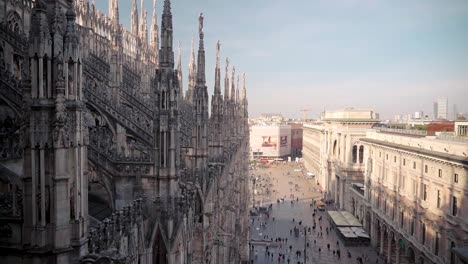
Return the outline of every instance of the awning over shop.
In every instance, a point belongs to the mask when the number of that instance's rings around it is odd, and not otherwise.
[[[370,238],[368,234],[366,232],[362,227],[338,227],[338,229],[342,235],[346,238]]]
[[[334,224],[338,227],[362,227],[362,225],[356,217],[355,217],[350,213],[346,211],[328,211],[328,213],[330,217]]]
[[[338,235],[346,246],[359,246],[368,245],[370,242],[370,237],[363,227],[359,220],[350,213],[346,211],[328,211],[330,221],[333,227],[337,229],[337,233]]]

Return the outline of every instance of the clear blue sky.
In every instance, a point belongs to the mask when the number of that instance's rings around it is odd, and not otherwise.
[[[221,55],[229,57],[240,73],[246,72],[250,115],[254,116],[264,112],[280,112],[288,116],[301,117],[299,110],[305,107],[311,109],[309,117],[317,116],[323,109],[332,110],[346,107],[371,108],[380,113],[382,117],[389,118],[398,113],[408,113],[421,110],[432,115],[432,101],[441,96],[448,96],[451,113],[453,104],[457,104],[459,111],[468,112],[468,0],[441,1],[437,0],[395,0],[389,1],[369,0],[200,0],[172,0],[174,26],[174,47],[181,40],[183,52],[184,84],[186,89],[191,35],[195,35],[197,48],[198,14],[203,11],[204,17],[207,81],[210,95],[213,91],[216,40],[222,40]],[[130,21],[131,0],[120,0],[120,22],[129,28]],[[97,8],[107,13],[108,0],[96,0]],[[152,16],[152,0],[145,0],[149,24]],[[157,0],[158,23],[160,24],[163,0]]]

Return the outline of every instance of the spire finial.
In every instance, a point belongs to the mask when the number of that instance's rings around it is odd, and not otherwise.
[[[229,68],[229,60],[226,56],[226,60],[225,75],[225,84],[224,99],[225,101],[229,100]]]
[[[220,69],[220,52],[221,44],[220,40],[218,40],[216,46],[216,59],[215,78],[215,86],[214,93],[220,95],[221,93],[220,80],[221,76]]]
[[[246,74],[244,71],[243,76],[243,83],[242,96],[241,96],[243,101],[245,98],[246,100]]]
[[[203,33],[203,19],[204,21],[203,13],[200,13],[199,18],[199,34],[202,35]]]
[[[240,78],[239,74],[238,76],[237,74],[237,78],[236,93],[236,102],[239,102],[240,101],[239,94]]]
[[[217,41],[216,50],[216,68],[219,68],[220,66],[220,50],[221,44],[220,40]]]
[[[159,56],[159,67],[161,68],[165,67],[174,68],[174,62],[173,41],[172,18],[171,9],[169,0],[165,0],[164,3],[162,18],[161,27],[161,42]]]
[[[235,101],[235,66],[232,67],[231,80],[231,92],[230,97],[231,101]]]
[[[138,1],[134,0],[132,2],[131,20],[131,32],[134,36],[138,36],[138,27],[139,29],[138,14],[137,2]]]
[[[203,22],[203,13],[200,13],[199,20],[199,32],[200,34],[198,55],[197,74],[197,81],[200,85],[204,86],[206,82],[205,69],[205,58],[204,43]]]

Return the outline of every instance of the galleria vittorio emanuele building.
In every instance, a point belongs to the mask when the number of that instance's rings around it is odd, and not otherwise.
[[[171,3],[165,0],[160,27],[154,6],[151,25],[146,25],[146,11],[138,12],[136,0],[132,4],[130,31],[119,24],[119,0],[109,0],[109,16],[102,13],[89,0],[0,0],[0,263],[136,263],[140,264],[205,263],[246,263],[248,259],[248,116],[245,75],[241,87],[239,77],[226,59],[223,95],[221,88],[220,42],[216,46],[215,84],[209,113],[209,97],[206,83],[203,14],[198,18],[199,40],[197,61],[193,47],[189,67],[187,89],[183,88],[180,48],[175,66]]]

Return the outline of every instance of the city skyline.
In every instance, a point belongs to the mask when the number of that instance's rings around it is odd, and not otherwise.
[[[388,119],[397,114],[417,111],[432,112],[432,102],[440,97],[447,97],[450,105],[456,104],[460,112],[468,112],[468,105],[462,101],[468,96],[468,63],[465,59],[468,45],[468,36],[463,33],[464,25],[468,24],[468,1],[452,1],[449,6],[437,1],[392,2],[392,4],[375,1],[358,1],[350,0],[338,3],[326,1],[298,1],[294,3],[279,1],[205,1],[198,3],[183,0],[172,3],[174,9],[180,12],[174,16],[174,41],[181,41],[184,84],[186,90],[191,35],[197,36],[197,17],[201,11],[205,16],[207,33],[205,37],[208,93],[213,93],[216,40],[222,40],[221,56],[235,58],[230,64],[236,66],[238,73],[247,72],[247,91],[251,99],[249,105],[251,116],[257,116],[263,112],[280,112],[286,116],[301,117],[300,108],[310,108],[309,117],[317,117],[321,111],[341,109],[348,107],[372,109],[380,113],[382,119]],[[120,1],[120,21],[129,29],[131,1]],[[145,0],[148,23],[152,20],[152,0]],[[108,9],[108,1],[96,1],[97,8],[106,13]],[[162,0],[156,2],[158,15],[162,10]]]

